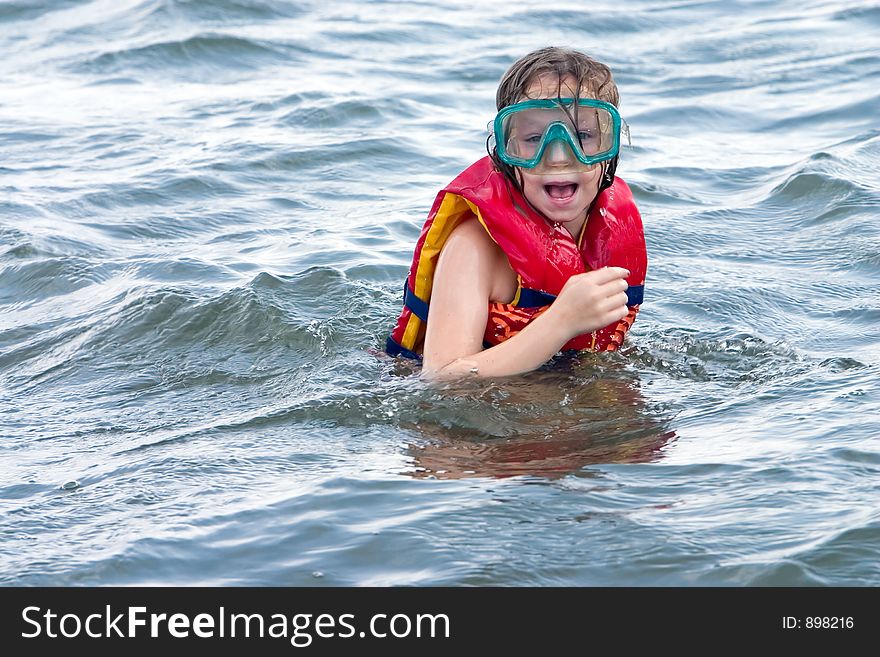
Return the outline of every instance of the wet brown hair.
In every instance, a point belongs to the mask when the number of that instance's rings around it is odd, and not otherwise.
[[[536,79],[545,74],[551,74],[557,78],[557,95],[561,96],[562,79],[571,78],[577,82],[577,97],[587,94],[618,107],[619,101],[619,93],[609,67],[579,51],[557,47],[545,47],[527,54],[512,65],[500,80],[496,95],[496,106],[499,111],[506,107],[522,100],[526,97],[526,91]]]
[[[608,66],[577,50],[550,46],[533,51],[516,61],[501,78],[496,94],[496,107],[499,111],[526,98],[529,87],[542,75],[553,75],[557,81],[557,97],[562,97],[562,81],[569,78],[576,81],[575,97],[590,96],[618,107],[619,103],[619,91]],[[521,192],[522,186],[514,168],[501,161],[494,146],[489,153],[494,163]],[[602,163],[602,174],[598,192],[602,191],[612,184],[618,160],[616,155],[613,159]]]

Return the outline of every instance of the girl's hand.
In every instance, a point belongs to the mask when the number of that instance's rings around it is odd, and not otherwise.
[[[570,334],[570,338],[602,328],[623,319],[628,313],[626,289],[628,285],[625,279],[631,272],[621,267],[606,267],[601,269],[573,276],[567,282],[547,313],[552,311],[566,332]]]

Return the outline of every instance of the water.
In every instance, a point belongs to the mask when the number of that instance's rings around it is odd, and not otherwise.
[[[681,2],[505,3],[288,2],[280,0],[15,0],[0,2],[0,581],[4,585],[154,584],[191,585],[880,585],[880,330],[880,187],[879,4],[862,2]],[[497,80],[515,58],[547,43],[579,46],[613,66],[634,139],[618,171],[632,186],[645,221],[650,263],[646,300],[624,353],[565,358],[529,376],[432,388],[379,352],[399,309],[401,286],[421,224],[437,190],[482,153]]]

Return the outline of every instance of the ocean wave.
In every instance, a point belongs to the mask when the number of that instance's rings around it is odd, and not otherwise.
[[[763,206],[775,205],[789,211],[794,208],[814,208],[818,205],[824,209],[830,206],[837,206],[859,196],[863,189],[851,180],[826,173],[807,170],[801,170],[791,174],[780,184],[774,188],[761,204]]]
[[[675,16],[675,10],[679,7],[655,7],[650,10],[643,10],[633,7],[624,12],[586,9],[581,7],[577,9],[554,8],[550,10],[546,9],[521,9],[512,4],[512,10],[504,16],[504,21],[512,23],[536,25],[574,30],[581,34],[603,37],[616,34],[626,35],[678,26],[681,20]]]
[[[26,258],[33,254],[39,253],[39,251],[33,243],[31,234],[10,226],[0,226],[0,260],[7,257],[12,258]],[[0,205],[0,209],[4,212],[10,211],[14,212],[18,204],[9,204],[5,203]],[[34,210],[29,206],[23,206],[26,212],[31,212]]]
[[[787,130],[794,129],[801,130],[811,125],[821,125],[825,131],[836,125],[841,125],[851,129],[864,128],[874,128],[876,124],[876,108],[880,102],[880,97],[875,92],[866,97],[856,97],[854,100],[852,94],[842,94],[839,101],[818,105],[810,105],[794,114],[787,114],[776,120],[766,124],[765,130]]]
[[[0,21],[10,22],[34,19],[42,17],[49,13],[63,10],[91,2],[91,0],[12,0],[0,4]]]
[[[22,130],[6,131],[0,132],[0,142],[9,145],[16,144],[32,144],[36,142],[46,142],[56,140],[64,136],[58,132],[35,131],[37,130]]]
[[[158,2],[151,0],[147,5],[152,5],[154,16],[175,19],[183,19],[194,22],[203,22],[225,24],[232,22],[245,22],[292,18],[302,15],[305,11],[305,3],[294,0],[165,0]]]
[[[837,11],[832,16],[832,20],[845,21],[856,20],[865,21],[875,26],[880,26],[880,7],[874,5],[866,6],[853,7]]]
[[[292,47],[225,34],[204,33],[184,39],[168,41],[104,53],[71,64],[67,67],[74,72],[96,75],[117,75],[141,71],[152,71],[156,72],[180,70],[215,71],[222,74],[243,69],[256,69],[272,63],[290,63],[297,56]]]
[[[85,347],[99,353],[121,349],[123,353],[137,351],[147,345],[151,351],[197,345],[202,350],[221,344],[232,346],[237,343],[256,347],[267,338],[282,341],[292,337],[299,331],[286,322],[283,310],[246,288],[237,288],[212,299],[201,301],[190,293],[165,289],[130,294],[125,303],[95,322],[93,333]]]
[[[642,123],[657,126],[673,126],[677,128],[683,125],[688,126],[688,130],[698,127],[715,131],[719,130],[730,131],[752,129],[760,122],[758,113],[745,111],[741,108],[723,107],[705,102],[699,104],[680,106],[664,106],[642,111],[635,116]]]
[[[875,232],[870,221],[864,221],[864,216],[873,214],[880,203],[880,190],[869,172],[876,166],[876,157],[859,157],[863,146],[869,146],[871,141],[857,146],[855,153],[847,153],[848,147],[835,146],[827,151],[820,151],[788,169],[786,176],[771,188],[753,208],[755,213],[770,214],[783,220],[797,230],[813,232],[818,230],[833,231],[825,236],[824,244],[832,243],[836,240],[849,240]],[[850,229],[861,224],[859,235],[843,232],[844,228]]]
[[[770,342],[756,335],[744,332],[730,331],[711,333],[689,329],[678,328],[651,332],[634,341],[632,350],[627,353],[635,367],[664,373],[673,377],[699,382],[764,383],[775,377],[799,375],[806,369],[817,366],[785,342]]]
[[[107,265],[78,257],[63,257],[27,261],[8,265],[0,269],[0,304],[7,304],[7,310],[12,311],[29,303],[44,300],[51,297],[67,295],[84,287],[105,281],[112,275],[112,270]],[[33,246],[27,246],[23,255],[32,256],[40,253]]]
[[[318,103],[312,102],[292,110],[286,113],[278,119],[279,123],[302,129],[315,130],[340,127],[353,128],[365,126],[373,126],[391,119],[388,115],[388,110],[395,111],[399,104],[385,101],[371,99],[357,100],[328,101]]]
[[[100,358],[113,362],[123,362],[133,357],[139,362],[146,356],[193,350],[190,355],[220,362],[244,350],[258,358],[278,351],[291,353],[297,360],[303,357],[317,358],[352,346],[352,331],[356,335],[368,330],[368,325],[343,321],[363,293],[363,288],[353,285],[333,270],[317,268],[284,281],[263,273],[245,287],[234,288],[215,297],[202,300],[184,289],[144,288],[144,277],[140,278],[140,289],[133,287],[99,307],[91,309],[87,323],[79,328],[82,338],[75,350],[66,350],[66,359],[72,363],[83,358]],[[50,290],[43,289],[54,280],[63,281],[64,289],[58,295],[95,282],[95,266],[82,261],[66,261],[53,266],[44,262],[31,263],[30,268],[41,274],[33,283],[32,297],[46,297]],[[45,333],[29,350],[30,356],[18,353],[18,362],[63,346],[65,337]],[[156,278],[158,264],[141,265],[140,274]],[[106,279],[110,275],[100,267],[96,270]],[[181,262],[174,262],[174,270],[179,275]],[[138,272],[128,267],[126,275],[131,276]],[[351,331],[342,330],[345,323],[351,324]],[[159,272],[167,272],[166,265]]]
[[[809,541],[806,547],[788,550],[789,556],[781,563],[772,562],[744,569],[751,574],[748,584],[753,586],[796,585],[826,586],[832,583],[838,586],[876,586],[880,579],[880,569],[877,565],[880,554],[880,524],[874,519],[835,533],[824,539]]]
[[[309,173],[314,175],[325,172],[330,174],[323,184],[338,180],[345,170],[344,165],[368,165],[372,169],[386,169],[392,171],[399,168],[400,164],[422,155],[422,150],[411,139],[404,137],[381,137],[342,135],[332,132],[308,139],[301,133],[291,139],[295,145],[285,145],[278,148],[244,149],[244,156],[235,149],[230,149],[228,160],[218,159],[208,166],[211,170],[245,172],[285,176],[295,172]],[[249,149],[255,156],[247,157]]]
[[[242,195],[242,189],[231,183],[213,176],[162,172],[153,172],[150,177],[158,180],[132,186],[131,182],[106,184],[100,191],[90,191],[81,195],[74,203],[89,209],[110,210],[137,207],[164,207],[180,205],[180,198],[186,198],[188,202],[192,201]]]

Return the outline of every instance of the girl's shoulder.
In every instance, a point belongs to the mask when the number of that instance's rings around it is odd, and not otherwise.
[[[451,270],[464,278],[477,274],[484,280],[489,280],[490,300],[505,303],[513,299],[517,286],[517,278],[505,253],[477,220],[469,220],[461,223],[453,230],[443,247],[441,257],[447,270]]]

